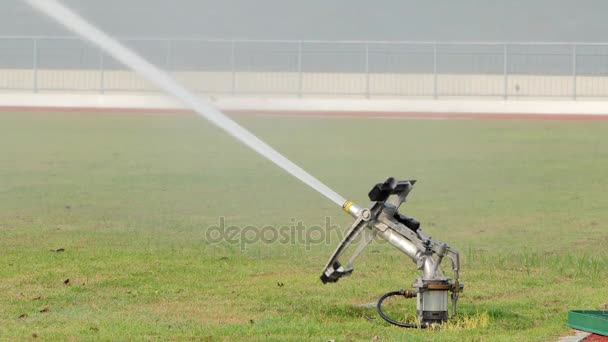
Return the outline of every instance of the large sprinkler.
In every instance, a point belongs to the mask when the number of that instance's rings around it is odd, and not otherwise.
[[[448,317],[448,292],[452,293],[452,313],[455,314],[458,294],[463,288],[458,279],[459,264],[458,253],[444,243],[433,240],[420,229],[418,222],[399,213],[398,208],[405,200],[415,181],[396,181],[390,177],[385,183],[376,185],[369,194],[372,204],[369,209],[363,208],[344,198],[278,152],[244,128],[176,82],[172,77],[90,23],[56,0],[23,0],[28,4],[53,19],[73,32],[93,43],[121,62],[201,116],[335,203],[356,219],[354,223],[328,263],[321,278],[324,283],[335,282],[341,277],[351,273],[353,261],[372,240],[377,235],[385,239],[413,260],[422,274],[413,285],[416,291],[398,291],[388,293],[381,297],[378,303],[378,311],[383,318],[391,323],[404,327],[426,327],[446,321]],[[383,300],[394,295],[403,295],[407,297],[417,297],[418,307],[418,324],[408,324],[395,321],[384,315],[381,307]],[[367,229],[372,233],[357,249],[345,268],[339,263],[338,258],[360,233]],[[453,281],[444,276],[440,268],[441,260],[446,256],[451,259],[454,276]]]
[[[459,272],[460,268],[459,253],[443,242],[434,240],[421,229],[418,221],[399,212],[399,208],[403,204],[416,181],[399,181],[389,177],[385,182],[377,184],[369,192],[368,197],[372,202],[369,208],[364,208],[350,201],[344,203],[343,210],[351,215],[355,221],[329,260],[321,276],[321,282],[326,283],[337,282],[341,277],[349,275],[353,272],[353,262],[377,235],[387,241],[410,258],[423,273],[412,285],[415,290],[402,290],[387,293],[380,298],[377,304],[377,309],[381,317],[392,324],[408,328],[426,328],[447,321],[449,317],[448,308],[448,299],[450,292],[452,316],[456,314],[456,307],[459,294],[463,288],[463,284],[459,282]],[[408,298],[417,297],[417,324],[413,324],[396,321],[386,316],[382,310],[382,303],[386,298],[398,295]],[[344,267],[340,262],[339,258],[355,240],[360,242]],[[453,280],[446,277],[440,267],[443,257],[450,258],[454,278]],[[363,233],[368,233],[361,239],[357,238]]]

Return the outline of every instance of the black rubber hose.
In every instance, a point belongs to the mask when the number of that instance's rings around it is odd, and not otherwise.
[[[385,315],[382,309],[382,304],[384,300],[390,297],[400,295],[404,296],[405,292],[403,289],[399,291],[395,291],[389,292],[381,296],[378,301],[377,306],[377,310],[379,314],[383,319],[389,323],[400,327],[407,328],[420,328],[424,329],[427,326],[421,326],[414,324],[412,324],[396,321]]]

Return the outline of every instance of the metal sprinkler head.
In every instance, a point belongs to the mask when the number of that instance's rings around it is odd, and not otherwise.
[[[355,218],[355,221],[329,260],[321,276],[321,282],[326,283],[337,282],[341,277],[349,275],[353,272],[353,262],[376,236],[383,238],[410,258],[422,273],[412,284],[413,290],[389,292],[382,296],[377,303],[377,308],[381,317],[392,324],[409,328],[426,328],[439,325],[449,319],[449,302],[451,301],[451,315],[455,316],[458,297],[464,286],[459,280],[460,265],[458,252],[445,243],[431,238],[420,227],[420,222],[399,212],[399,208],[403,204],[416,181],[412,180],[398,181],[391,177],[384,182],[376,184],[369,192],[368,197],[372,202],[369,209],[360,206],[351,201],[346,201],[343,206],[343,210]],[[409,298],[417,298],[417,324],[411,324],[395,321],[384,314],[382,310],[382,302],[387,298],[399,295]],[[349,246],[356,240],[357,236],[365,231],[370,232],[361,241],[344,267],[338,260]],[[444,256],[451,260],[453,279],[447,278],[440,267]]]

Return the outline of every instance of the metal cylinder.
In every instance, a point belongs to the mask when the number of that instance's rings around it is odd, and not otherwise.
[[[440,323],[448,320],[448,290],[426,290],[426,291],[418,293],[417,299],[418,315],[420,322],[424,324]]]
[[[420,259],[418,247],[401,235],[395,231],[391,229],[387,229],[383,231],[378,229],[379,235],[412,259],[415,263]]]
[[[343,204],[343,210],[354,218],[358,218],[361,213],[363,209],[362,207],[352,201],[348,201]]]

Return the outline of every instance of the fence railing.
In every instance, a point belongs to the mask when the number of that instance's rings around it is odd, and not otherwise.
[[[399,97],[480,97],[513,98],[536,97],[567,98],[608,98],[608,43],[450,42],[332,41],[236,40],[130,38],[122,40],[153,63],[172,73],[181,82],[199,93],[239,95]],[[0,91],[52,91],[75,92],[156,92],[155,88],[97,48],[76,37],[0,37]]]

